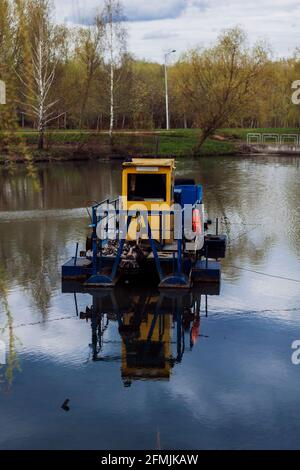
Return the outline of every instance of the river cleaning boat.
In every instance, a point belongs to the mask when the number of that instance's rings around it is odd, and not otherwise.
[[[158,284],[160,288],[179,288],[188,289],[201,282],[220,282],[221,267],[218,260],[225,257],[226,249],[226,236],[218,234],[218,227],[215,234],[207,234],[209,222],[204,220],[203,187],[188,178],[175,179],[175,161],[171,159],[158,159],[134,158],[123,163],[122,172],[122,193],[117,198],[105,200],[93,205],[91,209],[91,233],[87,238],[85,251],[81,251],[79,257],[77,243],[75,256],[62,266],[62,280],[83,280],[86,287],[114,287],[118,282],[145,283],[152,281]]]

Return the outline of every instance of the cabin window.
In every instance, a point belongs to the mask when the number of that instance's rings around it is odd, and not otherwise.
[[[128,174],[128,201],[155,201],[159,202],[166,201],[166,174]]]

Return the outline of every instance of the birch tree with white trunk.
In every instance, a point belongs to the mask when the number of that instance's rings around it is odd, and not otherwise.
[[[51,51],[51,47],[42,28],[40,28],[36,36],[32,45],[32,77],[24,77],[19,74],[17,75],[24,86],[22,93],[24,100],[23,105],[27,110],[28,114],[33,116],[37,123],[37,127],[39,135],[38,142],[38,149],[42,150],[44,146],[46,128],[49,123],[63,115],[64,112],[58,114],[54,107],[59,101],[59,99],[49,100],[51,90],[54,82],[57,63],[55,56]]]
[[[119,0],[105,0],[105,4],[103,12],[103,17],[105,24],[105,33],[106,47],[109,64],[110,86],[110,119],[109,134],[111,139],[112,137],[114,127],[116,103],[115,98],[115,88],[117,79],[116,72],[117,67],[121,64],[123,56],[126,52],[127,40],[127,32],[124,23],[123,7]]]

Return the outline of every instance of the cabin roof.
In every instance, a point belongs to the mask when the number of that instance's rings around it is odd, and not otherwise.
[[[129,162],[125,162],[123,163],[123,167],[137,167],[135,166],[144,167],[169,167],[173,169],[175,168],[175,160],[173,159],[166,159],[154,158],[150,159],[146,158],[134,158]]]

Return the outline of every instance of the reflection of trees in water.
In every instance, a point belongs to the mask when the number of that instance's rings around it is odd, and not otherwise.
[[[8,101],[4,107],[2,106],[0,118],[0,125],[1,129],[0,140],[0,154],[3,150],[7,155],[9,174],[13,177],[16,172],[16,166],[14,159],[16,155],[22,158],[24,162],[24,165],[28,179],[30,179],[32,186],[36,192],[40,189],[36,171],[36,166],[32,154],[28,149],[25,138],[18,134],[18,124],[15,109],[16,90],[14,82],[10,77],[5,80]]]
[[[299,228],[300,191],[299,178],[299,161],[291,157],[271,157],[263,158],[258,156],[251,158],[226,157],[214,158],[202,158],[190,164],[182,161],[177,165],[179,174],[193,177],[204,186],[204,197],[205,207],[209,216],[213,219],[218,216],[222,219],[221,230],[227,234],[231,243],[225,262],[226,264],[243,263],[257,266],[264,263],[270,251],[275,244],[280,245],[283,239],[290,245],[292,250],[299,256],[300,241]],[[234,273],[238,278],[242,273]],[[186,166],[191,169],[186,170]]]
[[[232,265],[243,266],[259,266],[263,264],[272,248],[275,238],[274,236],[262,238],[259,243],[253,243],[247,234],[246,234],[233,241],[232,245],[228,247],[226,254],[226,258],[223,265],[228,267],[226,271],[232,279],[238,280],[243,276],[242,272],[231,267]]]
[[[5,223],[0,224],[0,256],[3,261],[3,267],[6,272],[9,283],[15,282],[30,294],[34,304],[41,313],[45,316],[50,305],[51,299],[53,292],[60,285],[61,277],[60,270],[62,262],[68,258],[68,242],[79,234],[78,238],[84,240],[87,224],[87,219],[69,219],[65,220],[57,218],[50,220],[45,219],[20,221],[10,222],[9,225]]]
[[[300,171],[300,160],[297,158],[298,171],[290,171],[289,178],[286,182],[286,199],[288,206],[292,208],[291,212],[286,214],[286,218],[282,221],[283,225],[283,229],[286,235],[287,241],[291,249],[299,259],[300,255],[300,228],[299,230],[300,222],[300,179],[299,175]]]
[[[1,333],[8,337],[8,344],[6,360],[5,373],[0,375],[0,382],[6,382],[9,388],[13,381],[15,371],[20,369],[18,357],[16,349],[16,344],[18,340],[17,336],[14,333],[14,321],[12,313],[9,306],[8,299],[7,281],[4,273],[2,268],[0,268],[0,297],[3,310],[4,314],[6,318],[3,326],[1,324]]]
[[[257,212],[252,210],[255,205],[255,196],[249,184],[248,174],[238,163],[238,159],[224,158],[204,158],[199,160],[193,164],[193,170],[187,171],[187,176],[193,176],[197,181],[203,185],[204,191],[204,200],[205,208],[210,218],[214,219],[218,217],[223,219],[223,228],[229,239],[234,238],[236,234],[235,226],[231,224],[233,219],[237,220],[241,223],[249,223],[249,219],[257,220]],[[185,172],[183,168],[180,172]]]
[[[86,219],[55,218],[49,219],[45,218],[41,219],[25,220],[16,220],[8,224],[0,222],[0,255],[10,280],[16,281],[19,285],[29,292],[36,307],[45,316],[50,303],[53,290],[57,288],[60,282],[60,266],[69,256],[67,244],[71,240],[84,240],[87,232],[87,223]],[[10,210],[82,207],[90,200],[100,199],[120,192],[120,164],[104,164],[83,162],[61,165],[38,165],[37,175],[41,191],[36,192],[31,180],[23,167],[12,175],[6,170],[0,170],[0,207],[4,210]]]
[[[104,163],[92,162],[68,162],[64,164],[44,165],[37,165],[37,177],[41,191],[37,192],[32,180],[26,174],[25,169],[20,169],[11,176],[7,170],[0,170],[0,209],[5,210],[64,208],[84,207],[90,200],[97,200],[120,193],[121,175],[120,169],[121,163],[114,163],[108,162]]]

